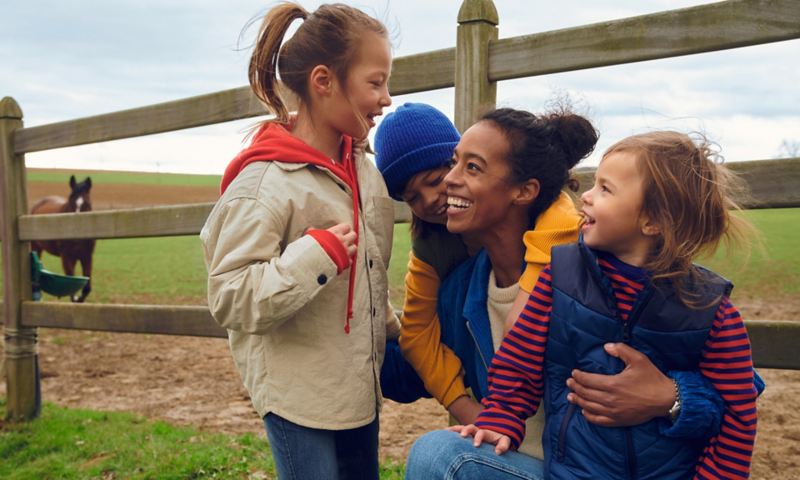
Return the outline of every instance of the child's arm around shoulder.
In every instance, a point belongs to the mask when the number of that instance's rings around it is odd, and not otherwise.
[[[208,299],[210,312],[217,322],[225,328],[255,334],[262,334],[290,317],[317,295],[329,280],[336,276],[339,268],[320,243],[312,235],[303,235],[281,248],[288,225],[288,209],[275,204],[269,206],[255,198],[244,196],[224,201],[217,205],[202,229],[201,235],[208,274]]]
[[[461,372],[462,366],[461,362],[454,352],[441,341],[441,328],[437,314],[437,295],[440,284],[440,280],[434,268],[410,252],[409,256],[408,271],[405,279],[406,293],[399,343],[404,356],[417,372],[429,393],[447,408],[458,398],[467,394]]]

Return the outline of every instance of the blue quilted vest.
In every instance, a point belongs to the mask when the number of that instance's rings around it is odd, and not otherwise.
[[[668,420],[658,418],[634,427],[614,428],[590,424],[576,407],[565,400],[569,391],[565,384],[573,369],[602,374],[617,374],[625,367],[622,361],[607,354],[602,347],[608,342],[624,342],[647,356],[663,373],[672,370],[696,370],[720,301],[698,311],[683,305],[669,286],[647,286],[639,295],[626,323],[618,314],[610,279],[603,274],[593,251],[581,243],[553,247],[551,264],[553,303],[545,362],[545,388],[544,399],[547,416],[543,444],[546,461],[545,472],[550,478],[668,479],[691,478],[707,439],[675,439],[659,435],[659,423]],[[687,285],[689,290],[700,296],[700,305],[706,305],[731,291],[731,283],[709,271],[698,267],[703,282]]]

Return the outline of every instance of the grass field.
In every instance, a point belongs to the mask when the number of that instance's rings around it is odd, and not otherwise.
[[[261,479],[276,478],[272,458],[267,454],[269,447],[265,439],[249,434],[234,437],[172,426],[163,422],[147,420],[137,415],[122,413],[108,413],[75,409],[66,409],[45,403],[41,418],[34,422],[20,424],[0,423],[0,477],[7,480],[100,478],[105,479],[150,479],[154,478],[177,479],[209,478],[224,479]],[[389,463],[382,466],[381,479],[400,479],[403,475],[402,465]],[[0,398],[0,419],[5,416],[5,402]]]
[[[87,176],[91,177],[94,184],[119,184],[195,186],[208,186],[215,187],[219,186],[221,176],[217,175],[195,175],[160,173],[134,172],[102,171],[63,170],[53,169],[27,169],[27,178],[28,182],[44,182],[64,184],[69,175],[74,175],[80,180]]]

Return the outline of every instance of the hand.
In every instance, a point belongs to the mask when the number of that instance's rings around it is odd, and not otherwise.
[[[474,423],[480,412],[484,409],[483,405],[473,399],[467,395],[462,395],[452,402],[448,408],[449,413],[459,422],[463,424],[469,424]]]
[[[573,391],[567,395],[568,401],[581,407],[584,415],[589,422],[599,425],[616,427],[637,425],[657,417],[666,415],[675,401],[675,387],[671,379],[658,370],[644,354],[623,343],[610,343],[605,345],[605,349],[608,354],[621,359],[626,365],[624,370],[616,375],[607,375],[587,373],[579,370],[573,370],[571,378],[567,380],[567,386]]]
[[[348,257],[350,259],[356,254],[357,248],[357,241],[356,234],[352,229],[349,224],[341,223],[327,229],[327,231],[335,235],[343,245],[347,251]]]
[[[510,449],[511,443],[510,437],[487,429],[481,429],[473,424],[468,425],[459,425],[448,427],[447,430],[456,432],[460,434],[463,439],[470,435],[474,437],[473,444],[476,448],[484,442],[495,445],[495,454],[501,455]]]

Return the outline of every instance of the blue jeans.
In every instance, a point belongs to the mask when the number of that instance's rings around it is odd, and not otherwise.
[[[542,480],[544,476],[543,470],[544,466],[542,461],[517,452],[509,451],[500,456],[494,454],[494,445],[484,444],[477,448],[473,446],[471,437],[463,438],[457,433],[445,430],[436,430],[428,433],[419,438],[412,446],[406,465],[406,479],[410,480],[447,479],[445,480],[468,479],[495,480],[510,479]]]
[[[327,430],[302,427],[270,412],[263,418],[279,479],[284,480],[304,480],[308,479],[331,480],[359,479],[372,480],[379,478],[378,454],[378,440],[379,422],[377,417],[372,423],[362,427],[346,430]]]

